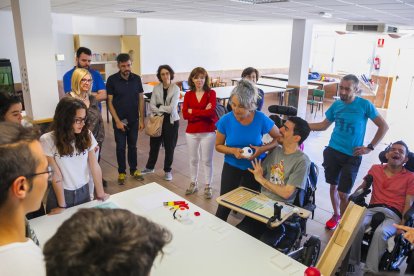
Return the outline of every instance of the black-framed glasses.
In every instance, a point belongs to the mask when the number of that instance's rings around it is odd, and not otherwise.
[[[38,175],[46,174],[47,172],[48,176],[48,181],[52,181],[53,171],[51,167],[49,165],[46,172],[45,170],[44,172],[30,174],[25,176],[27,178],[32,178]]]
[[[85,123],[86,125],[87,117],[82,118],[78,117],[76,117],[75,116],[74,121],[76,124],[80,124]]]

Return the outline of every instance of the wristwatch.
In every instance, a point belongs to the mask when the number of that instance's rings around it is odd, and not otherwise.
[[[373,145],[370,143],[367,145],[367,148],[373,151],[374,149]]]

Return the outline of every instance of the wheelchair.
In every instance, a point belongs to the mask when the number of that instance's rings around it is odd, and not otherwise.
[[[410,242],[409,242],[403,238],[403,234],[399,234],[389,238],[387,241],[387,249],[381,258],[379,265],[379,271],[398,272],[400,271],[399,266],[405,261],[408,263],[405,274],[414,274],[414,258],[413,247]],[[382,223],[385,218],[384,213],[377,213],[372,218],[371,224],[367,229],[364,235],[361,247],[361,261],[365,262],[370,243],[377,227]],[[354,202],[356,204],[364,207],[368,207],[368,205],[365,201],[366,196],[371,193],[371,187],[373,180],[372,176],[368,174],[364,178],[366,185],[365,189],[360,190],[356,192],[349,197],[349,200]],[[404,215],[405,225],[410,227],[414,227],[414,204]],[[414,156],[411,152],[409,155],[409,160],[405,165],[406,170],[414,171]],[[384,151],[379,154],[380,163],[386,163],[385,153],[387,152],[390,146],[388,146]]]
[[[306,225],[307,219],[302,218],[296,214],[294,214],[282,224],[268,232],[269,234],[260,239],[267,244],[307,266],[315,266],[318,259],[321,247],[321,240],[312,234],[301,246],[303,238],[309,236],[306,233]],[[298,188],[293,205],[306,209],[312,213],[312,219],[314,216],[314,211],[316,207],[315,202],[315,197],[316,187],[319,171],[317,166],[311,161],[310,171],[308,175],[306,186],[304,190]],[[267,109],[272,113],[276,113],[269,116],[279,128],[284,125],[284,120],[276,114],[291,116],[296,116],[297,112],[296,108],[276,105],[272,105]],[[268,228],[271,222],[280,219],[280,210],[275,205],[275,211],[274,216],[269,219]]]

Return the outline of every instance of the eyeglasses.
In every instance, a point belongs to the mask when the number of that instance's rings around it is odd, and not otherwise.
[[[83,118],[75,118],[74,120],[75,124],[80,124],[84,123],[85,124],[87,120],[87,117]]]
[[[84,83],[88,83],[89,84],[93,82],[93,79],[81,79],[81,82]]]
[[[51,167],[49,166],[48,165],[47,171],[43,172],[30,174],[25,176],[27,178],[32,178],[38,175],[46,174],[47,172],[48,176],[48,181],[52,181],[53,171]]]

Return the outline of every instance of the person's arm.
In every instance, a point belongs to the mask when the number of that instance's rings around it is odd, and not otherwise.
[[[92,95],[95,96],[96,100],[100,102],[101,101],[103,101],[107,99],[107,93],[105,89],[101,89],[96,92],[91,92]]]
[[[218,130],[216,133],[216,140],[215,147],[216,151],[217,151],[224,154],[229,154],[233,155],[238,159],[244,158],[242,154],[243,152],[243,150],[239,148],[230,147],[225,145],[226,136],[220,132]]]
[[[171,114],[173,109],[176,108],[177,108],[178,104],[179,96],[180,92],[178,86],[174,85],[173,90],[173,95],[169,104],[167,105],[161,105],[159,109],[162,112],[166,113]]]
[[[159,91],[158,86],[157,86],[153,88],[152,94],[150,100],[150,107],[152,114],[156,114],[161,113],[161,112],[157,106],[157,99]]]
[[[372,120],[377,127],[378,127],[375,135],[370,144],[375,148],[385,135],[390,127],[388,125],[381,115],[379,115],[374,119]],[[365,146],[360,146],[362,147],[355,147],[354,151],[354,155],[357,156],[367,154],[369,153],[373,150]]]
[[[63,177],[59,168],[59,167],[53,157],[49,156],[47,156],[48,163],[51,167],[53,171],[52,186],[54,192],[56,196],[57,200],[58,207],[52,209],[50,213],[48,214],[51,215],[58,214],[64,211],[66,207],[66,204],[64,194],[64,189],[62,184],[63,178]]]
[[[96,158],[95,151],[91,149],[88,153],[88,164],[92,175],[96,193],[96,199],[104,201],[109,198],[110,195],[104,192],[102,181],[102,172],[100,167]]]
[[[103,101],[107,99],[107,94],[105,84],[101,75],[98,71],[94,71],[92,74],[92,76],[94,84],[91,88],[95,90],[93,92],[92,90],[92,95],[94,95],[98,102]]]
[[[145,115],[144,110],[144,101],[143,92],[142,92],[140,93],[139,94],[139,126],[139,130],[143,130],[145,127],[144,119]]]
[[[403,216],[401,224],[405,224],[404,214],[405,216],[405,214],[410,208],[413,204],[414,199],[414,195],[411,195],[407,194],[406,196],[404,208],[402,215],[403,213]]]
[[[274,139],[269,143],[265,144],[264,144],[261,146],[256,146],[250,145],[251,148],[254,149],[255,153],[249,158],[249,160],[253,160],[254,159],[258,156],[267,151],[274,149],[278,144],[277,139],[280,135],[279,129],[275,126],[274,125],[268,134]]]
[[[404,232],[403,237],[411,243],[414,244],[414,228],[412,228],[407,226],[394,224],[392,225],[397,228],[397,230],[405,231],[405,234]]]
[[[184,97],[182,112],[183,112],[183,118],[188,121],[191,122],[197,121],[196,117],[192,114],[193,109],[190,108],[191,97],[193,92],[187,92]]]
[[[259,183],[264,187],[269,190],[273,193],[276,194],[285,199],[289,199],[296,190],[296,186],[288,184],[282,185],[277,185],[273,184],[269,181],[263,176],[263,169],[261,164],[261,160],[254,159],[252,162],[253,169],[249,168],[248,169],[254,176],[255,180]]]
[[[205,93],[209,93],[207,94],[208,100],[208,104],[207,104],[205,109],[192,109],[192,115],[201,118],[201,117],[206,118],[212,118],[216,116],[215,114],[215,110],[217,103],[215,90],[212,90],[208,92],[203,92]]]
[[[309,123],[309,126],[312,131],[323,131],[329,128],[329,127],[332,123],[332,122],[325,118],[322,122],[314,123]]]
[[[115,122],[117,128],[121,130],[121,131],[125,131],[125,126],[121,121],[117,114],[117,113],[113,105],[113,95],[108,95],[108,104],[109,110]]]

